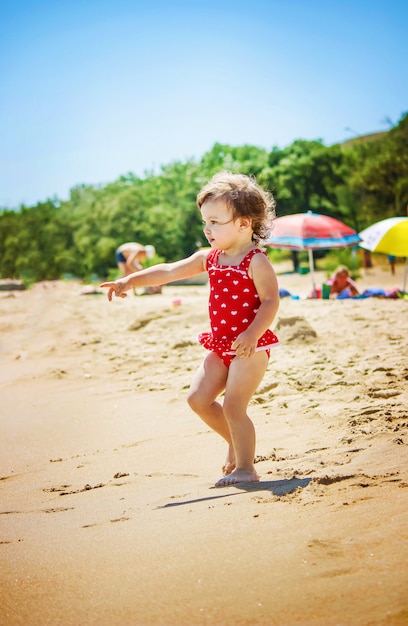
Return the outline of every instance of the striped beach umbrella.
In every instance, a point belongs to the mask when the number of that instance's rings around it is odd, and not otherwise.
[[[337,219],[325,215],[307,211],[308,212],[283,216],[274,220],[271,235],[266,245],[273,248],[287,249],[300,251],[307,250],[309,257],[309,264],[312,281],[313,293],[316,294],[314,274],[314,267],[313,250],[350,247],[358,245],[361,237],[351,228]]]

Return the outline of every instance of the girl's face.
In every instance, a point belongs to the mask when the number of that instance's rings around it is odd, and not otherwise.
[[[213,248],[222,249],[226,249],[237,241],[240,231],[240,218],[234,218],[232,210],[228,207],[224,201],[220,200],[208,200],[201,206],[201,211],[203,222],[203,231],[209,243]]]

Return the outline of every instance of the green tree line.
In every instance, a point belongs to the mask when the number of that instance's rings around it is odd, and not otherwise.
[[[358,231],[378,220],[397,215],[406,215],[408,203],[408,112],[389,132],[327,147],[320,141],[297,140],[283,150],[275,147],[270,151],[251,145],[234,147],[217,143],[199,160],[176,162],[163,166],[158,174],[148,173],[142,178],[129,173],[104,186],[79,185],[71,189],[69,200],[48,200],[31,207],[21,206],[18,210],[0,209],[0,278],[20,278],[27,282],[59,278],[68,273],[87,280],[91,275],[108,276],[116,267],[114,251],[123,241],[134,241],[154,245],[160,258],[169,261],[191,254],[201,245],[206,245],[195,200],[198,190],[216,171],[225,170],[254,175],[261,184],[272,191],[276,199],[278,216],[311,210],[340,219]]]

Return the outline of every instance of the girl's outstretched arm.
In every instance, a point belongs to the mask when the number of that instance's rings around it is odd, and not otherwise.
[[[100,287],[108,289],[108,300],[112,300],[113,295],[123,298],[127,296],[126,291],[137,287],[161,285],[192,276],[206,271],[206,258],[208,254],[209,250],[203,250],[195,253],[189,257],[172,263],[162,263],[145,269],[116,280],[102,283]]]

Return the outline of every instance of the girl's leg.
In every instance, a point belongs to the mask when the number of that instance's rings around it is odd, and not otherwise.
[[[232,362],[229,369],[223,406],[223,412],[229,428],[236,460],[236,469],[216,483],[216,486],[223,486],[240,482],[251,482],[260,480],[254,468],[255,444],[255,431],[254,426],[247,414],[247,407],[250,400],[263,378],[268,362],[268,357],[264,351],[259,351],[248,359],[235,357]]]
[[[219,357],[214,353],[210,352],[206,357],[194,376],[191,383],[187,399],[188,403],[191,408],[206,424],[227,441],[229,448],[225,468],[231,471],[235,466],[235,457],[229,427],[224,415],[222,405],[215,400],[225,388],[228,374],[228,369]]]

